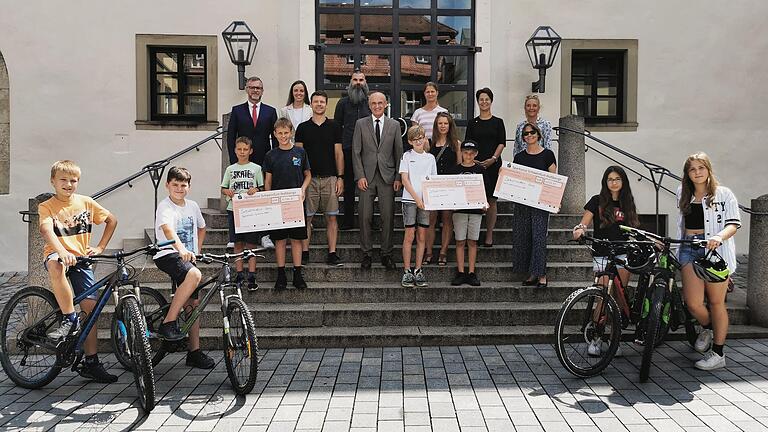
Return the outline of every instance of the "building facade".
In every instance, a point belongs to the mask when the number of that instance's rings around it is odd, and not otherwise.
[[[761,2],[684,2],[596,0],[539,2],[528,0],[334,0],[236,1],[220,5],[205,1],[108,3],[92,1],[56,4],[35,0],[4,7],[0,19],[0,204],[2,225],[0,271],[26,269],[26,227],[17,211],[26,209],[28,198],[50,190],[49,167],[55,159],[75,159],[83,169],[79,193],[93,193],[215,132],[223,114],[246,97],[237,89],[237,75],[221,39],[221,32],[232,20],[245,20],[260,40],[247,74],[263,78],[265,103],[278,107],[285,105],[291,82],[302,78],[311,90],[322,88],[331,93],[331,113],[355,66],[365,70],[370,85],[390,95],[390,115],[404,117],[418,108],[424,81],[437,81],[441,87],[440,101],[462,125],[477,114],[474,89],[488,86],[496,93],[492,112],[505,120],[509,139],[523,116],[522,104],[538,74],[532,69],[523,44],[538,25],[550,25],[564,40],[548,76],[541,115],[556,124],[559,117],[572,113],[583,115],[594,135],[645,160],[663,165],[679,175],[686,155],[699,150],[711,154],[719,180],[733,189],[742,204],[768,191],[764,167],[768,131],[762,118],[768,110],[768,38],[759,37],[768,5]],[[100,199],[121,221],[111,246],[120,247],[122,238],[138,238],[153,221],[153,188],[146,177]],[[176,161],[193,172],[191,198],[203,203],[218,195],[221,166],[221,151],[213,141]],[[611,161],[591,150],[587,155],[587,196],[598,192],[601,173]],[[647,181],[632,184],[641,213],[654,212],[654,189]],[[748,215],[742,215],[746,223],[736,238],[739,252],[747,252]],[[662,192],[659,200],[662,213],[675,213],[674,197]],[[618,160],[639,170],[640,166],[618,156]]]

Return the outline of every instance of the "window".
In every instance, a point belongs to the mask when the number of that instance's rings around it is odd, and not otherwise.
[[[316,57],[316,81],[322,89],[340,97],[347,87],[353,70],[358,67],[365,73],[369,88],[390,95],[390,112],[393,117],[408,117],[423,104],[423,85],[431,80],[440,84],[440,104],[450,110],[459,125],[465,125],[474,108],[474,101],[470,98],[458,96],[474,90],[474,0],[316,0],[316,41],[320,48]]]
[[[205,47],[184,48],[164,47],[152,47],[149,51],[151,94],[151,120],[161,120],[166,119],[173,120],[204,121],[206,112],[206,90]]]
[[[637,81],[638,47],[637,40],[562,40],[561,112],[574,114],[584,117],[586,126],[591,130],[602,131],[633,131],[637,129]]]
[[[138,129],[207,130],[215,130],[219,123],[217,101],[217,36],[141,35],[136,35],[137,118],[135,124]]]

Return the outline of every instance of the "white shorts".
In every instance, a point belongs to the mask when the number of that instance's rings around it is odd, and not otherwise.
[[[479,239],[482,214],[475,214],[454,212],[452,215],[455,239],[457,241],[471,240],[476,241]]]
[[[608,256],[594,256],[593,259],[593,271],[596,273],[604,271],[606,269],[608,262]],[[625,253],[616,257],[626,261],[627,257]],[[624,269],[624,265],[616,265],[620,269]]]

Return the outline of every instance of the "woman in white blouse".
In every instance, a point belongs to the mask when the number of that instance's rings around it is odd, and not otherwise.
[[[312,115],[312,110],[307,99],[308,91],[305,83],[301,80],[297,80],[291,85],[286,106],[280,109],[279,117],[289,119],[293,125],[295,131],[299,124],[310,119]]]

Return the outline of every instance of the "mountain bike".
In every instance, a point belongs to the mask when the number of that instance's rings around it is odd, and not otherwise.
[[[139,287],[132,275],[131,257],[141,254],[155,254],[163,246],[174,243],[170,241],[156,245],[151,245],[129,252],[77,257],[77,266],[89,266],[100,261],[117,265],[114,271],[97,282],[90,288],[74,298],[75,305],[97,292],[101,291],[91,314],[80,313],[81,329],[61,340],[51,340],[47,334],[59,325],[63,316],[52,291],[42,287],[34,286],[24,287],[11,297],[0,315],[0,362],[8,377],[19,386],[31,389],[38,389],[48,384],[56,378],[63,368],[69,367],[76,372],[81,366],[84,355],[83,345],[89,333],[96,330],[97,319],[112,296],[115,301],[115,315],[120,317],[121,350],[130,354],[131,368],[141,407],[149,413],[155,406],[155,387],[151,348],[141,307]]]
[[[229,379],[236,393],[242,395],[250,393],[255,385],[258,371],[258,347],[254,321],[251,313],[242,299],[241,284],[235,281],[231,260],[248,260],[252,257],[266,259],[263,255],[258,254],[266,249],[260,248],[244,251],[237,254],[206,254],[196,255],[196,262],[208,264],[213,263],[221,266],[220,270],[212,277],[198,285],[192,296],[209,287],[197,307],[186,307],[179,315],[177,321],[182,334],[188,335],[192,326],[199,318],[216,293],[219,293],[221,303],[224,359]],[[160,338],[157,331],[167,315],[170,304],[159,291],[148,287],[141,287],[141,293],[145,306],[144,314],[147,324],[150,342],[155,353],[152,362],[155,366],[169,353],[186,351],[189,336],[180,341],[165,341]],[[132,367],[130,353],[117,349],[115,353],[120,363],[128,368]],[[119,339],[119,324],[114,323],[111,331],[112,339]],[[118,346],[120,342],[112,342]]]
[[[609,365],[616,353],[620,343],[622,331],[628,328],[631,323],[635,325],[634,340],[641,343],[645,339],[642,321],[645,317],[642,308],[649,284],[648,269],[654,266],[655,258],[654,243],[650,241],[612,241],[584,235],[578,240],[586,245],[594,252],[594,246],[601,246],[608,252],[605,268],[595,274],[594,283],[590,286],[575,291],[564,301],[555,324],[555,349],[559,360],[566,370],[578,377],[589,377],[599,374]],[[623,267],[639,276],[637,286],[632,294],[619,277],[618,266]]]

